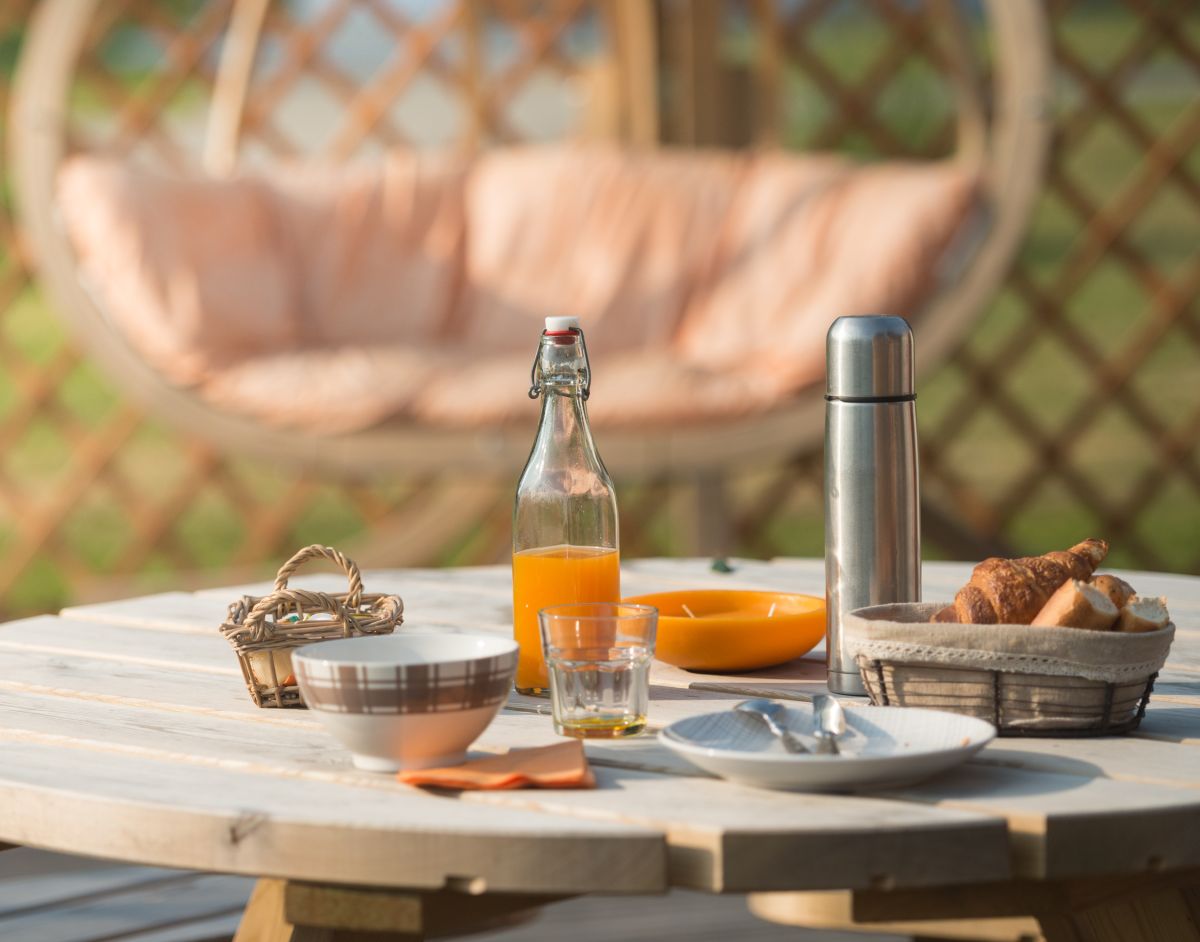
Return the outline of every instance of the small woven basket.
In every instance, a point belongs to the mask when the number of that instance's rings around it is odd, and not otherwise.
[[[844,633],[873,704],[939,709],[973,716],[993,722],[1001,736],[1083,737],[1126,733],[1139,726],[1174,635],[1174,626],[1140,634],[1012,625],[971,625],[930,623],[930,619],[945,603],[918,603],[875,606],[846,615]]]
[[[403,602],[398,595],[364,594],[358,565],[330,546],[311,545],[299,551],[279,569],[272,592],[264,597],[244,596],[230,605],[225,622],[220,629],[237,654],[251,698],[259,707],[304,707],[291,664],[291,652],[297,647],[327,639],[391,633],[403,620]],[[332,561],[345,572],[349,584],[347,593],[333,594],[290,588],[287,581],[303,563],[320,558]]]

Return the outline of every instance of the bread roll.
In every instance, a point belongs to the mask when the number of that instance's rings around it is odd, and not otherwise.
[[[1121,610],[1116,625],[1116,630],[1126,632],[1146,632],[1161,629],[1169,623],[1170,617],[1163,598],[1141,598],[1134,596]]]
[[[1031,625],[1053,627],[1068,627],[1102,631],[1111,629],[1118,618],[1119,611],[1108,596],[1098,589],[1077,579],[1072,579],[1063,584],[1051,597],[1031,621]]]
[[[932,622],[939,623],[958,623],[959,620],[954,605],[948,605],[937,611],[931,619]]]
[[[1093,577],[1090,584],[1108,596],[1119,611],[1135,596],[1135,590],[1128,583],[1112,574],[1104,574]]]

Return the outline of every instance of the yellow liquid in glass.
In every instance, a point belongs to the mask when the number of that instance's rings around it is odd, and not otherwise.
[[[569,722],[556,722],[556,731],[561,735],[577,738],[617,738],[636,735],[646,728],[646,715],[641,715],[620,717],[603,717],[574,719]]]
[[[542,693],[548,689],[548,676],[542,651],[537,611],[548,606],[580,602],[618,602],[620,598],[619,552],[614,549],[560,545],[517,552],[513,557],[514,637],[520,648],[515,687],[521,693]]]

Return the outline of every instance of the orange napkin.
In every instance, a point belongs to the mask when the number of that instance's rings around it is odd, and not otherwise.
[[[582,742],[572,740],[543,747],[515,750],[505,754],[466,762],[458,766],[401,771],[397,775],[399,781],[411,785],[480,790],[500,790],[527,787],[554,788],[595,788],[595,779],[587,761]]]

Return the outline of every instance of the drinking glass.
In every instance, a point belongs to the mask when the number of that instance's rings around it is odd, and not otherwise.
[[[658,611],[649,605],[594,602],[552,606],[539,610],[539,620],[543,649],[548,670],[555,730],[560,734],[577,738],[613,738],[635,735],[645,729],[649,695],[649,672],[654,651]]]

